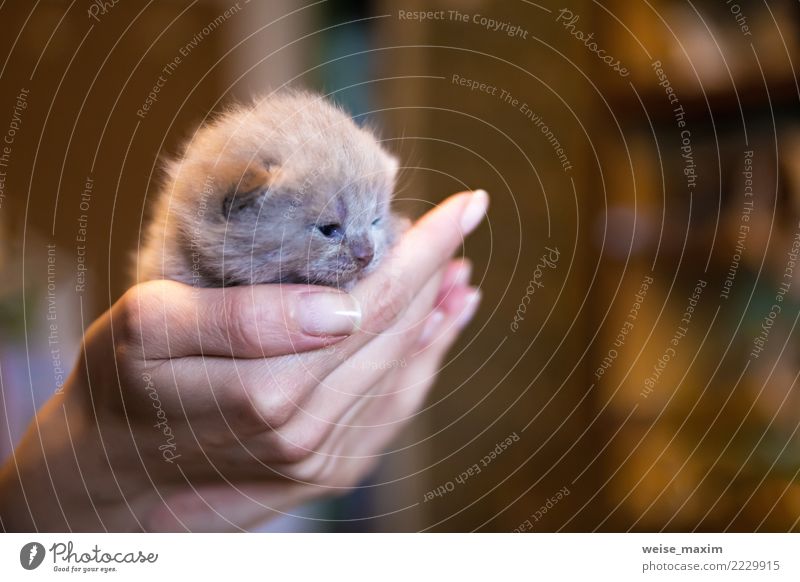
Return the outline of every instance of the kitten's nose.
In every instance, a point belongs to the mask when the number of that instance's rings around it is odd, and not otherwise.
[[[353,258],[358,264],[360,268],[363,268],[370,264],[374,257],[374,248],[370,241],[366,240],[357,240],[350,243],[350,251]]]

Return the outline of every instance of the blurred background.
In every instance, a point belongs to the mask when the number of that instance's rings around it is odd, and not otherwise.
[[[59,389],[75,360],[82,330],[124,292],[140,229],[158,183],[160,163],[208,116],[232,101],[292,83],[328,93],[360,120],[378,126],[386,143],[404,162],[397,205],[414,216],[454,191],[483,187],[493,195],[489,219],[465,245],[485,297],[479,315],[450,355],[429,402],[366,485],[347,497],[299,509],[296,516],[268,527],[306,531],[800,531],[800,355],[797,326],[800,311],[800,92],[794,66],[800,59],[800,4],[793,0],[702,2],[678,0],[575,1],[403,0],[291,2],[287,0],[42,1],[6,0],[0,7],[6,33],[0,36],[0,265],[0,432],[4,459],[39,405]]]

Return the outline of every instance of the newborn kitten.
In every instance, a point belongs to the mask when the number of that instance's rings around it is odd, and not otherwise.
[[[307,92],[286,91],[256,101],[251,107],[236,107],[197,132],[180,159],[169,164],[166,181],[155,203],[155,211],[138,258],[138,281],[167,278],[202,287],[213,287],[265,283],[309,283],[348,289],[377,266],[407,222],[389,211],[399,162],[382,148],[373,133],[357,126],[347,114],[321,97]]]

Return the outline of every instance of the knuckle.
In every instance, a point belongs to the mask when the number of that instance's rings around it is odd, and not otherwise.
[[[326,425],[321,421],[296,418],[292,424],[277,432],[272,435],[273,450],[277,455],[280,462],[291,465],[287,470],[293,478],[312,483],[317,482],[319,474],[328,457],[319,452],[327,434]]]
[[[159,280],[138,284],[128,289],[122,296],[116,305],[113,314],[115,331],[119,333],[123,341],[138,344],[146,343],[167,335],[168,315],[169,304],[167,298],[180,297],[179,293],[183,285],[176,282]]]
[[[314,450],[305,446],[305,443],[293,441],[285,437],[281,437],[277,445],[277,452],[283,462],[290,463],[300,463],[307,460],[315,454]]]
[[[293,428],[286,431],[283,435],[283,439],[292,443],[300,449],[313,453],[319,450],[328,432],[324,423],[318,420],[312,420],[294,424]]]
[[[282,389],[270,389],[261,394],[254,396],[249,399],[252,416],[263,426],[269,430],[274,430],[279,429],[285,426],[296,412],[297,406],[286,394]]]
[[[152,328],[153,315],[156,307],[154,298],[149,284],[135,285],[125,292],[118,304],[118,308],[114,314],[116,328],[122,343],[133,346],[141,345],[145,337],[145,330]]]

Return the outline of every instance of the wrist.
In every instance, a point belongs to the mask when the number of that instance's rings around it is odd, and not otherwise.
[[[50,399],[38,413],[10,458],[0,470],[0,517],[4,531],[73,531],[138,530],[136,516],[147,496],[146,480],[138,477],[143,471],[132,471],[135,462],[123,463],[124,440],[117,435],[103,435],[82,401],[74,376],[62,392]],[[109,451],[102,443],[112,443]]]

